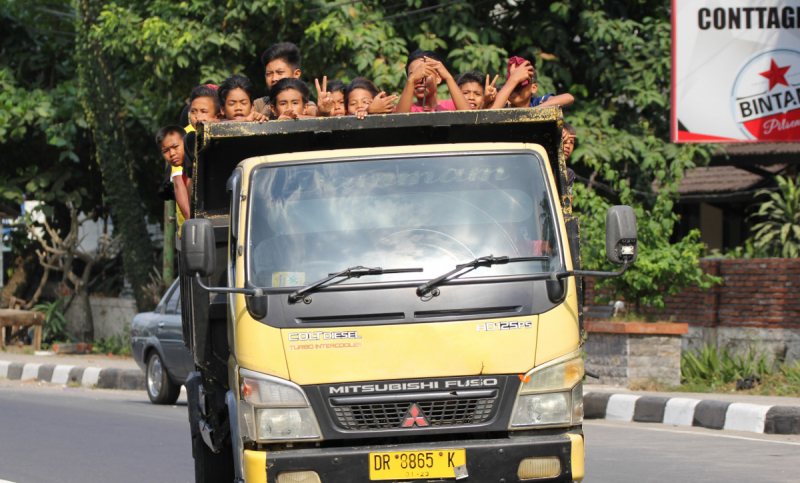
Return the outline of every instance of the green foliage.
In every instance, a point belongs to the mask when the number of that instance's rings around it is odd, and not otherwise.
[[[124,270],[131,283],[137,307],[141,311],[151,310],[154,305],[147,297],[144,291],[149,280],[148,275],[154,261],[150,238],[145,221],[145,210],[139,193],[131,182],[133,175],[131,162],[134,158],[131,148],[128,127],[120,121],[126,108],[123,97],[119,94],[121,85],[117,77],[112,75],[113,60],[105,53],[103,40],[93,35],[96,19],[101,16],[105,6],[101,0],[82,0],[77,3],[76,30],[77,34],[75,59],[77,63],[76,73],[79,87],[78,98],[92,133],[96,159],[100,160],[100,167],[103,177],[104,187],[115,228],[122,242],[122,254]],[[150,192],[148,198],[156,198]]]
[[[703,290],[722,280],[706,274],[699,268],[697,260],[705,249],[705,245],[701,243],[699,231],[695,230],[679,242],[671,244],[669,240],[675,218],[671,211],[671,201],[669,211],[659,204],[670,201],[659,195],[655,208],[648,210],[640,203],[629,201],[635,209],[638,222],[638,259],[623,276],[616,278],[596,279],[598,287],[612,288],[612,297],[598,297],[598,301],[606,302],[610,299],[621,296],[629,303],[634,305],[637,313],[644,304],[660,309],[665,307],[664,298],[676,294],[689,285],[695,284]],[[579,184],[576,188],[576,205],[581,211],[582,261],[592,269],[615,270],[619,268],[607,261],[605,251],[605,216],[611,204],[597,194],[595,190],[590,191]]]
[[[761,204],[756,212],[750,216],[765,219],[753,227],[753,247],[761,251],[785,258],[795,258],[800,256],[800,176],[794,180],[780,176],[775,177],[779,190],[775,192],[767,191],[759,191],[756,196],[767,195],[769,200]]]
[[[754,245],[752,237],[744,241],[744,245],[731,249],[727,249],[723,252],[718,249],[711,250],[706,256],[709,258],[749,259],[764,258],[770,257],[770,254],[762,248],[758,248]]]
[[[681,369],[682,377],[691,383],[705,382],[714,385],[720,385],[730,383],[751,376],[769,376],[775,373],[775,363],[771,362],[765,353],[757,354],[755,347],[751,347],[746,355],[731,355],[727,347],[720,353],[715,346],[705,344],[697,354],[690,351],[684,352],[681,362]]]
[[[47,148],[25,172],[19,163],[10,163],[0,195],[20,199],[22,195],[52,190],[64,172],[74,173],[60,188],[68,196],[82,186],[81,201],[105,210],[97,169],[89,161],[96,156],[88,135],[82,109],[76,107],[75,46],[96,43],[121,100],[116,120],[102,122],[125,128],[132,156],[125,160],[144,203],[157,215],[159,199],[152,195],[164,170],[150,136],[160,126],[175,123],[192,86],[208,82],[218,83],[233,72],[250,76],[260,93],[266,92],[259,55],[275,41],[293,41],[303,52],[303,78],[311,83],[322,75],[347,81],[365,75],[389,93],[399,94],[405,82],[405,55],[415,48],[437,49],[453,74],[472,68],[504,78],[507,57],[518,54],[532,61],[537,69],[539,94],[569,92],[575,96],[575,105],[565,108],[565,118],[579,129],[578,143],[570,162],[609,186],[610,195],[578,189],[576,203],[584,233],[584,268],[608,268],[601,245],[606,206],[615,203],[634,205],[641,225],[640,261],[622,279],[603,281],[635,302],[663,306],[663,294],[691,283],[708,284],[713,280],[699,273],[695,259],[702,248],[695,234],[675,244],[668,243],[677,218],[672,209],[681,172],[707,160],[711,150],[706,146],[669,144],[670,12],[665,0],[561,0],[550,2],[521,1],[377,0],[366,2],[259,0],[208,0],[92,1],[100,13],[82,42],[75,43],[71,3],[65,0],[46,4],[0,0],[0,13],[14,28],[0,35],[8,54],[0,61],[5,99],[0,105],[3,147],[15,146],[15,160],[42,146]],[[40,181],[45,172],[53,177]]]
[[[67,297],[62,297],[53,302],[45,302],[35,305],[31,310],[44,313],[44,318],[42,336],[43,342],[49,344],[58,341],[72,341],[73,337],[66,331],[67,320],[62,312],[61,306]]]
[[[53,216],[52,205],[73,202],[85,212],[100,204],[100,193],[88,184],[97,180],[88,165],[86,125],[82,115],[76,109],[74,71],[70,58],[73,43],[72,20],[59,12],[70,7],[68,1],[58,0],[47,5],[31,2],[0,0],[0,19],[5,27],[0,32],[0,44],[3,54],[0,58],[0,177],[0,203],[18,205],[24,198],[42,200],[49,204],[43,208],[47,216]]]
[[[107,338],[102,338],[95,340],[92,344],[92,352],[98,354],[127,355],[131,355],[131,352],[129,340],[129,328],[126,327],[122,335],[113,335]]]
[[[780,368],[780,372],[792,383],[796,385],[800,386],[800,362],[796,361],[793,365],[782,365]]]

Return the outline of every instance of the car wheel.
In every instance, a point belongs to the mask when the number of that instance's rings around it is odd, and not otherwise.
[[[147,393],[152,403],[157,404],[174,404],[177,400],[180,394],[180,385],[176,384],[170,379],[165,366],[159,354],[154,351],[149,357],[147,366],[146,375]]]

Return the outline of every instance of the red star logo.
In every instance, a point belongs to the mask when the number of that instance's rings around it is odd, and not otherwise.
[[[786,86],[790,86],[789,85],[785,78],[785,73],[789,70],[791,66],[778,67],[774,60],[771,60],[771,65],[769,70],[758,74],[769,79],[769,90],[771,91],[776,85],[781,84]]]

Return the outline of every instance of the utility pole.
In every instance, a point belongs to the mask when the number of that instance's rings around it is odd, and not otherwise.
[[[176,208],[176,204],[174,200],[164,201],[164,236],[163,259],[162,278],[164,283],[167,288],[172,285],[174,278],[174,260],[176,231],[175,228],[176,223],[175,218]]]

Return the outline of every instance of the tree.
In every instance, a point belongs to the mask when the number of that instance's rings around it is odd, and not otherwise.
[[[52,228],[48,222],[44,219],[44,227],[48,236],[46,239],[32,224],[26,225],[32,236],[36,238],[42,247],[37,253],[40,263],[45,270],[36,292],[33,297],[26,305],[26,309],[31,308],[38,300],[47,282],[51,271],[63,271],[62,284],[68,287],[68,281],[75,295],[80,298],[85,315],[82,339],[86,341],[94,341],[94,327],[89,295],[89,288],[91,280],[92,271],[96,264],[105,259],[116,257],[121,238],[112,238],[110,234],[106,233],[93,251],[84,250],[81,245],[83,238],[79,238],[79,229],[91,216],[80,219],[76,208],[70,204],[70,228],[66,235],[62,235],[60,231]],[[75,264],[76,259],[83,262],[82,272],[78,276]]]
[[[111,216],[122,240],[124,268],[132,286],[138,309],[144,311],[151,309],[153,305],[145,292],[145,287],[149,282],[149,273],[154,263],[153,252],[145,221],[145,210],[134,184],[130,166],[135,158],[131,152],[125,123],[122,115],[125,106],[118,93],[114,72],[101,43],[90,33],[104,7],[103,2],[98,0],[78,0],[76,28],[78,33],[76,43],[77,74],[79,89],[78,95],[96,148],[96,155],[103,177],[106,198],[111,209]]]
[[[795,258],[800,256],[800,176],[794,179],[776,176],[779,191],[775,192],[766,190],[758,192],[756,196],[766,195],[770,199],[759,205],[758,210],[751,216],[765,219],[753,227],[753,242],[754,248],[785,258]]]
[[[651,266],[641,263],[616,283],[636,287],[646,279],[661,280],[666,260],[687,275],[679,283],[708,282],[696,270],[700,244],[692,237],[670,246],[669,239],[677,217],[671,212],[682,172],[710,158],[709,146],[669,144],[670,44],[670,13],[668,0],[561,0],[544,2],[532,0],[375,0],[348,2],[313,0],[302,2],[283,0],[188,0],[180,3],[167,0],[132,0],[125,2],[90,0],[91,8],[96,14],[80,33],[78,54],[97,63],[111,79],[95,86],[117,97],[109,105],[119,112],[113,123],[101,115],[102,120],[126,132],[128,149],[121,158],[145,164],[147,156],[158,157],[147,137],[162,125],[174,123],[193,85],[221,81],[233,72],[249,76],[260,90],[265,90],[259,54],[274,41],[293,41],[303,51],[303,76],[308,82],[323,75],[347,81],[362,74],[390,93],[399,93],[405,80],[405,55],[417,47],[439,51],[451,72],[475,69],[504,77],[506,58],[515,54],[531,60],[537,69],[539,93],[572,93],[576,103],[564,110],[565,118],[579,129],[579,141],[570,163],[582,178],[594,178],[593,192],[603,185],[609,190],[589,198],[585,190],[578,189],[576,203],[585,234],[597,233],[603,223],[603,203],[633,204],[641,217],[643,248],[654,256],[664,249],[675,255]],[[599,268],[606,264],[592,245],[586,247],[585,268]],[[158,170],[151,171],[153,191],[158,180]],[[649,303],[659,304],[657,296],[645,296]],[[139,184],[140,193],[146,193],[146,182]],[[644,277],[636,281],[634,271]],[[600,239],[584,236],[595,243]]]

